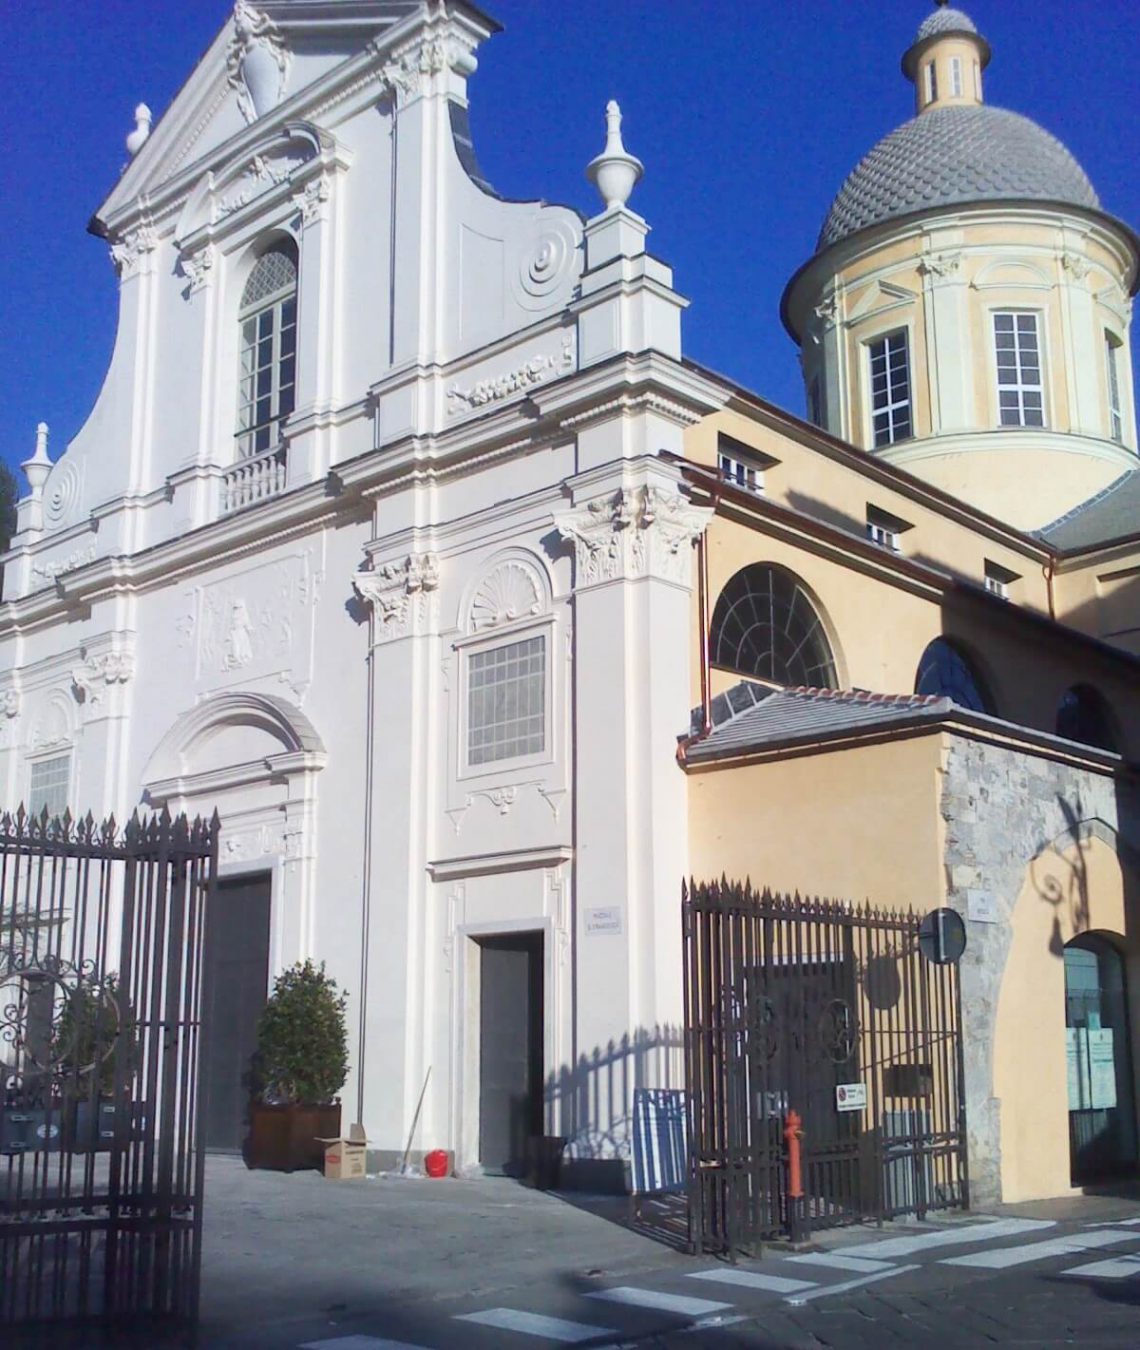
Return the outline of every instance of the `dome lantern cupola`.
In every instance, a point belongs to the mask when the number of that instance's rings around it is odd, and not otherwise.
[[[1037,529],[1100,491],[1124,472],[1140,472],[1130,342],[1131,297],[1140,289],[1140,236],[1104,210],[1087,175],[1065,145],[1026,116],[983,102],[981,81],[991,50],[967,14],[941,2],[928,13],[903,57],[902,72],[916,87],[917,113],[874,145],[846,178],[827,212],[814,253],[788,282],[780,309],[786,327],[799,346],[809,420],[1019,529]]]
[[[960,10],[949,6],[945,0],[936,0],[936,9],[921,24],[913,42],[902,57],[902,71],[916,87],[916,113],[949,106],[977,106],[983,103],[982,73],[990,61],[990,48],[970,18]]]

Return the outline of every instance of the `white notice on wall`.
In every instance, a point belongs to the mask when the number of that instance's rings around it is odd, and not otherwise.
[[[1088,1043],[1088,1063],[1090,1107],[1095,1110],[1116,1108],[1117,1103],[1113,1032],[1109,1029],[1090,1030],[1086,1032]]]
[[[585,930],[587,935],[600,934],[621,934],[623,930],[622,921],[622,906],[617,906],[604,907],[587,909],[585,913]]]
[[[1085,1104],[1083,1099],[1082,1086],[1081,1044],[1083,1032],[1080,1028],[1068,1027],[1066,1033],[1068,1110],[1073,1111],[1081,1110]]]
[[[836,1085],[836,1105],[838,1111],[843,1112],[864,1110],[867,1105],[867,1087],[865,1083],[852,1083]]]
[[[982,890],[968,889],[967,894],[967,919],[973,922],[986,923],[999,923],[999,917],[996,900],[993,894]]]

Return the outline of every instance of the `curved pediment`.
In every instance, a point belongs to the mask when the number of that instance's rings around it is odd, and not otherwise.
[[[189,195],[177,224],[175,237],[180,247],[200,231],[218,226],[286,183],[294,181],[304,166],[333,152],[336,146],[331,136],[308,123],[297,122],[288,124],[241,152],[222,168],[206,173]]]

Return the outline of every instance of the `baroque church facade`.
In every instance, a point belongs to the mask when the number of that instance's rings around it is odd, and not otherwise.
[[[643,168],[624,148],[616,104],[590,175],[601,197],[597,214],[502,199],[482,177],[468,128],[468,89],[495,22],[465,0],[242,0],[160,121],[141,108],[128,166],[94,219],[120,275],[119,331],[107,379],[86,426],[54,461],[41,427],[5,569],[0,624],[0,783],[5,804],[126,816],[136,807],[221,813],[220,890],[210,941],[229,1041],[206,1067],[209,1145],[238,1148],[252,1027],[272,974],[307,956],[324,963],[350,995],[352,1067],[344,1098],[384,1160],[402,1153],[423,1095],[415,1146],[450,1148],[460,1169],[511,1167],[529,1135],[558,1134],[587,1179],[625,1166],[632,1086],[680,1086],[682,878],[725,873],[786,889],[962,914],[970,1192],[977,1203],[1059,1193],[1091,1173],[1135,1170],[1140,991],[1137,801],[1131,764],[1140,753],[1140,493],[1129,325],[1140,239],[1105,210],[1070,152],[1028,119],[984,102],[989,47],[965,13],[938,4],[903,57],[916,114],[871,151],[839,191],[811,257],[788,283],[781,317],[801,350],[808,418],[790,414],[684,357],[672,270],[646,251],[647,223],[628,205]],[[1112,1105],[1072,1102],[1069,1034],[1095,1005],[1096,1027],[1113,1030]]]

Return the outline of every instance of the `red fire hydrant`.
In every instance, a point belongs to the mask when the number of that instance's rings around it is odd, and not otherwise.
[[[803,1135],[802,1120],[798,1112],[790,1109],[787,1114],[784,1134],[788,1147],[788,1196],[797,1199],[803,1197],[801,1155],[801,1146],[800,1141]]]
[[[784,1134],[788,1149],[787,1219],[790,1237],[793,1243],[803,1242],[805,1233],[801,1149],[801,1140],[804,1134],[802,1119],[797,1111],[790,1109],[787,1113]]]

